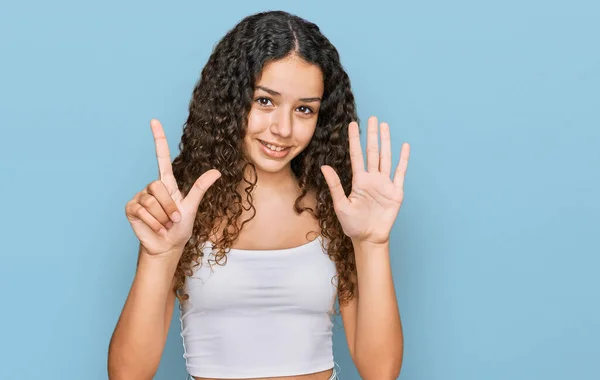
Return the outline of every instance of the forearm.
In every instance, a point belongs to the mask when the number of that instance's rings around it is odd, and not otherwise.
[[[172,282],[177,263],[175,254],[172,258],[150,257],[140,250],[140,256],[135,277],[110,343],[108,359],[108,367],[110,379],[130,378],[151,379],[157,370],[164,347],[167,321],[166,313],[168,309],[167,301],[172,290]]]
[[[360,243],[354,243],[357,270],[358,288],[357,323],[356,327],[355,354],[357,366],[364,379],[395,379],[399,374],[402,362],[403,352],[403,336],[401,322],[392,276],[389,249],[389,244],[379,245]]]

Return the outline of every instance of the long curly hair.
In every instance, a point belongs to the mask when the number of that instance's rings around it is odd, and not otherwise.
[[[243,210],[256,214],[252,201],[252,191],[256,185],[256,180],[249,179],[244,175],[248,169],[256,173],[254,165],[244,156],[242,145],[247,126],[247,118],[252,104],[256,81],[265,65],[293,54],[320,68],[324,78],[324,91],[315,132],[309,144],[291,163],[292,171],[298,180],[301,192],[294,205],[294,210],[299,214],[306,211],[314,215],[318,221],[322,236],[328,240],[327,252],[336,265],[338,284],[338,300],[340,307],[354,297],[356,269],[353,246],[349,237],[345,235],[335,213],[327,184],[320,170],[321,165],[328,165],[335,169],[347,196],[351,190],[352,174],[349,154],[347,128],[350,121],[359,121],[349,78],[341,64],[337,50],[321,32],[318,26],[299,17],[282,11],[272,11],[254,14],[243,19],[216,44],[193,91],[193,95],[189,105],[189,115],[183,127],[183,133],[179,146],[180,152],[173,162],[173,171],[182,194],[187,194],[199,175],[213,168],[221,171],[221,177],[207,191],[198,209],[191,239],[187,242],[175,273],[174,288],[180,301],[188,299],[184,289],[185,279],[201,261],[204,243],[221,231],[214,243],[216,261],[225,264],[228,250],[236,239],[247,220],[239,223]],[[316,194],[316,210],[300,206],[302,199],[310,192]],[[243,182],[244,200],[238,190]]]

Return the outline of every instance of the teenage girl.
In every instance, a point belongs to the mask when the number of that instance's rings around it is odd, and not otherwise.
[[[175,306],[179,299],[181,328],[187,371],[192,379],[328,380],[338,378],[332,351],[332,316],[340,312],[352,360],[364,380],[396,379],[400,372],[403,354],[403,335],[390,264],[390,231],[403,202],[403,186],[409,155],[409,144],[403,144],[397,169],[392,170],[389,126],[373,117],[368,119],[366,161],[362,154],[353,92],[336,50],[315,24],[283,11],[258,13],[242,20],[217,43],[194,90],[177,157],[172,161],[162,125],[154,118],[151,122],[160,176],[127,202],[125,213],[140,244],[137,268],[131,289],[109,344],[108,367],[110,380],[152,379],[158,368]],[[333,310],[337,298],[340,310]]]

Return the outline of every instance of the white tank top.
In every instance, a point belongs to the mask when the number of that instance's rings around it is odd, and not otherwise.
[[[185,290],[190,298],[181,304],[180,319],[187,371],[192,376],[214,378],[242,378],[288,376],[318,372],[333,368],[332,333],[332,319],[337,291],[336,267],[321,245],[324,240],[320,237],[311,242],[295,248],[275,250],[251,250],[231,249],[227,254],[227,263],[223,266],[214,263],[214,254],[210,243],[205,244],[201,268],[196,268],[191,277],[186,278]]]

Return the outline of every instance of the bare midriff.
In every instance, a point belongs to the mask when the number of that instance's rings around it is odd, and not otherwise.
[[[275,377],[256,378],[248,379],[241,378],[239,379],[226,379],[229,380],[329,380],[333,373],[333,369],[323,371],[309,374],[293,376]],[[192,377],[196,380],[224,380],[222,379],[214,378]]]

